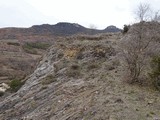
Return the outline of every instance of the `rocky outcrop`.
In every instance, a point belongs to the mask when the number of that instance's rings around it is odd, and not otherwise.
[[[62,115],[65,109],[70,111],[69,108],[73,105],[71,105],[74,99],[78,102],[77,100],[86,91],[89,92],[85,95],[90,94],[98,89],[93,83],[92,78],[87,78],[97,70],[97,75],[100,71],[98,69],[100,64],[104,62],[108,57],[113,55],[114,49],[110,48],[110,46],[106,44],[104,45],[105,41],[100,42],[93,40],[89,44],[85,44],[85,40],[81,43],[76,44],[77,41],[69,40],[65,40],[57,43],[49,49],[47,53],[40,62],[35,71],[31,75],[27,77],[26,83],[22,86],[20,90],[3,100],[0,104],[0,118],[4,119],[50,119],[48,118],[57,119],[65,119],[73,115],[70,113],[68,113],[68,116]],[[75,43],[75,45],[68,45],[71,41]],[[78,112],[87,108],[79,108]],[[84,75],[88,70],[88,74]],[[73,103],[78,105],[80,103]],[[95,43],[97,44],[92,44]],[[97,80],[99,79],[94,79]]]
[[[4,92],[11,87],[8,86],[10,85],[4,84],[6,83],[1,83],[0,86],[0,92]]]
[[[109,26],[102,31],[107,32],[113,32],[111,33],[119,32],[122,30],[120,29],[115,26],[111,25],[112,26]]]
[[[6,98],[0,102],[0,116],[1,120],[47,120],[111,120],[115,119],[126,120],[151,120],[160,118],[159,112],[160,100],[160,95],[158,92],[148,91],[138,87],[132,87],[127,85],[121,81],[121,77],[123,70],[121,66],[117,52],[117,41],[121,38],[119,34],[107,34],[105,39],[94,39],[90,40],[84,39],[67,39],[56,41],[54,45],[49,49],[35,70],[31,75],[26,78],[26,83],[15,93]]]

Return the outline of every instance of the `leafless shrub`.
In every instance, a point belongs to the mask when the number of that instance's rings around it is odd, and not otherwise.
[[[155,42],[157,39],[157,30],[154,29],[158,26],[157,25],[156,23],[149,23],[141,22],[141,23],[133,25],[130,31],[129,30],[129,34],[126,35],[121,42],[121,47],[123,59],[124,64],[125,68],[125,71],[128,76],[130,83],[134,83],[136,82],[141,83],[144,81],[141,79],[145,77],[145,74],[148,69],[150,58],[159,52],[159,44],[156,42]]]
[[[81,74],[80,66],[75,64],[72,64],[67,70],[66,74],[69,78],[70,77],[76,78],[80,76]]]
[[[68,70],[66,74],[67,74],[68,77],[78,78],[80,75],[81,74],[80,71],[76,70]]]
[[[160,10],[158,11],[156,11],[153,15],[152,21],[160,22]]]
[[[47,85],[51,83],[56,81],[57,80],[55,76],[56,75],[49,74],[49,75],[45,77],[42,81],[42,85]]]
[[[141,22],[144,21],[153,21],[160,22],[160,16],[159,12],[160,10],[153,10],[150,5],[151,4],[145,3],[140,3],[135,11],[136,18]]]
[[[99,63],[93,62],[94,63],[90,63],[87,68],[88,70],[89,71],[94,69],[99,68]]]
[[[150,17],[151,13],[150,15],[151,10],[150,5],[146,3],[140,3],[135,12],[136,17],[141,21],[147,21]]]

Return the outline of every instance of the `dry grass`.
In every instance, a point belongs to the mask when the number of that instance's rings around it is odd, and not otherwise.
[[[43,79],[41,83],[43,84],[41,85],[46,85],[50,84],[54,82],[56,82],[57,79],[56,79],[55,75],[49,74],[51,75],[49,75],[44,78]]]

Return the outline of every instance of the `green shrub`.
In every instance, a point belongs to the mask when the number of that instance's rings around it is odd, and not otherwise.
[[[35,48],[40,49],[44,49],[45,50],[50,47],[50,44],[42,42],[28,42],[26,43],[25,43],[24,47],[31,49]]]
[[[23,46],[23,50],[24,48],[25,52],[32,54],[37,54],[37,53],[36,49],[40,49],[45,50],[49,48],[50,46],[50,44],[42,42],[26,42]]]
[[[18,91],[23,84],[20,80],[15,79],[11,81],[10,84],[10,90],[14,92]]]
[[[151,66],[152,70],[150,74],[149,74],[152,80],[153,85],[157,88],[156,89],[160,90],[160,56],[157,56],[153,58],[151,62]]]
[[[20,46],[20,43],[14,42],[7,42],[8,45]]]
[[[27,47],[22,46],[24,47],[23,48],[26,53],[33,54],[38,54],[38,51],[37,53],[36,49],[31,48],[31,49]]]
[[[127,33],[130,27],[130,25],[124,25],[122,33],[124,34]]]

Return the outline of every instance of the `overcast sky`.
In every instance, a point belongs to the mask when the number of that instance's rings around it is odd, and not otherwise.
[[[94,25],[99,29],[103,29],[110,25],[114,25],[118,27],[122,28],[124,24],[130,24],[134,22],[135,22],[135,20],[134,11],[140,2],[150,3],[151,7],[157,10],[159,9],[160,1],[160,0],[0,0],[0,27],[29,27],[33,25],[46,24],[55,24],[58,22],[66,22],[77,23],[82,25],[86,27],[89,27],[90,25]]]

